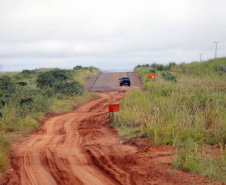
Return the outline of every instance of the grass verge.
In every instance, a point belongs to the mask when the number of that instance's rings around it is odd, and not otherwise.
[[[126,93],[121,103],[119,112],[115,114],[112,124],[117,128],[122,137],[133,137],[135,136],[148,138],[153,145],[171,145],[175,147],[186,147],[187,140],[192,140],[197,146],[226,144],[226,114],[225,110],[226,106],[226,72],[223,70],[226,65],[226,58],[221,58],[202,62],[196,62],[189,64],[181,64],[177,65],[172,63],[166,66],[156,64],[137,66],[134,71],[138,73],[142,80],[144,89],[131,91]],[[209,168],[209,172],[204,174],[209,177],[225,180],[224,178],[216,177],[216,175],[221,173],[215,170],[215,173],[210,171],[217,168]],[[191,172],[202,174],[192,168],[185,168],[186,165],[174,165]],[[157,79],[147,79],[147,73],[154,73]],[[225,165],[222,168],[218,167],[225,176]],[[211,162],[212,164],[217,157],[213,157],[214,160],[206,160],[205,163]],[[177,153],[180,157],[183,154]],[[180,159],[176,157],[176,162]],[[187,161],[192,161],[189,157]],[[213,175],[207,175],[208,173]]]

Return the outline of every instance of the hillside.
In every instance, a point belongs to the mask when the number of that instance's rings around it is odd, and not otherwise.
[[[113,124],[118,130],[122,137],[143,137],[148,138],[153,145],[171,145],[177,148],[185,147],[183,155],[179,155],[181,158],[175,161],[174,165],[181,168],[207,176],[211,174],[214,178],[226,180],[225,177],[226,157],[213,164],[212,171],[205,170],[209,164],[206,160],[202,165],[194,167],[197,161],[202,161],[196,158],[196,154],[188,152],[197,150],[196,146],[204,148],[206,145],[213,146],[219,145],[223,147],[226,143],[226,74],[225,70],[226,62],[226,58],[221,58],[202,62],[196,62],[188,64],[183,63],[178,65],[171,63],[165,66],[156,64],[148,65],[148,64],[136,66],[135,70],[141,77],[143,84],[143,90],[130,91],[126,93],[121,103],[121,108],[119,113],[115,114]],[[147,79],[147,73],[155,73],[156,79]],[[219,161],[222,166],[218,167]]]

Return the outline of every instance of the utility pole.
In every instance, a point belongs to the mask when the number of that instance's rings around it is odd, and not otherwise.
[[[215,60],[217,57],[217,44],[221,42],[213,42],[216,44],[215,55]]]
[[[200,63],[201,61],[201,56],[204,54],[197,54],[200,55]]]

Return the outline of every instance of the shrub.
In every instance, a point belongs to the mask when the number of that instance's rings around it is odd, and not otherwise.
[[[36,74],[36,70],[23,70],[20,75],[19,73],[18,75],[16,76],[20,78],[21,75],[21,78],[28,78],[35,74]]]
[[[25,75],[34,74],[36,73],[36,70],[23,70],[21,73]]]
[[[68,74],[66,70],[56,69],[55,70],[47,71],[49,72],[44,72],[38,75],[36,82],[37,83],[37,87],[41,88],[52,87],[63,82],[66,82],[67,78],[68,80],[69,78]]]
[[[165,80],[174,81],[172,82],[177,82],[176,78],[177,77],[168,72],[162,72],[162,76]]]
[[[176,63],[174,62],[170,62],[169,64],[165,66],[164,70],[171,70],[172,68],[172,67],[176,66]]]
[[[0,89],[4,89],[4,90],[9,88],[9,87],[12,83],[11,82],[11,78],[7,76],[2,76],[0,79]]]
[[[157,68],[158,71],[163,71],[164,69],[164,65],[158,65]]]
[[[17,84],[22,86],[26,86],[28,84],[25,82],[17,82]]]
[[[155,73],[156,72],[155,69],[150,69],[149,72],[151,73]]]
[[[66,83],[62,83],[55,86],[55,90],[60,93],[67,95],[71,95],[82,94],[84,90],[84,86],[83,86],[79,83],[75,81],[74,82]]]
[[[84,68],[80,65],[78,65],[74,67],[73,70],[76,70]]]

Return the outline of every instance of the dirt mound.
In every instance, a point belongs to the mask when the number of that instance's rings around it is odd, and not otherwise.
[[[174,169],[168,164],[170,161],[170,146],[150,146],[146,140],[138,138],[135,143],[140,142],[139,148],[130,141],[125,142],[121,142],[114,136],[118,133],[113,128],[109,127],[108,104],[121,98],[123,94],[118,92],[110,92],[108,93],[101,93],[102,98],[90,102],[69,113],[48,118],[43,124],[41,129],[33,134],[29,137],[15,143],[13,153],[11,157],[11,165],[14,171],[10,172],[7,184],[14,185],[20,184],[25,185],[52,185],[56,184],[69,185],[109,185],[114,185],[118,184],[127,185],[182,184],[210,184],[209,180],[203,177],[186,173]]]

